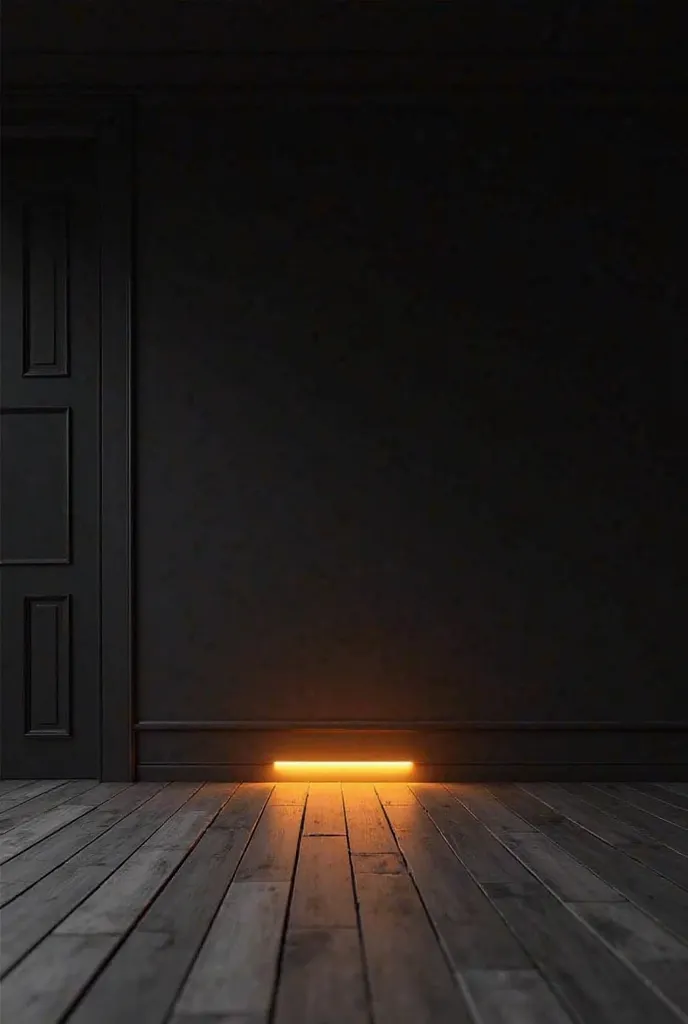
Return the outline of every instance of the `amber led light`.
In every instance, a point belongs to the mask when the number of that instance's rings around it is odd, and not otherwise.
[[[330,771],[349,770],[356,771],[360,770],[371,771],[410,771],[413,767],[413,761],[274,761],[274,769],[279,770],[316,771],[321,770]]]

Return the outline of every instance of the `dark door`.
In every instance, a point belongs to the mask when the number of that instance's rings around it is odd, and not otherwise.
[[[2,774],[11,777],[86,777],[100,775],[99,451],[100,287],[96,153],[94,140],[14,139],[4,143],[2,157],[2,318],[1,437],[2,441],[0,531],[2,640]]]

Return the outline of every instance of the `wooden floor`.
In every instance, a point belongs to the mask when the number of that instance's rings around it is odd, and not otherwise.
[[[688,1020],[688,785],[420,784],[103,784],[54,780],[49,782],[0,781],[0,1014],[3,1024],[163,1024],[445,1024],[661,1024]]]

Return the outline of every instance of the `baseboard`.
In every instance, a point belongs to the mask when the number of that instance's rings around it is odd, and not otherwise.
[[[688,781],[688,723],[573,722],[569,723],[518,722],[426,723],[390,722],[374,723],[184,722],[140,722],[136,728],[138,755],[137,777],[142,780],[219,780],[272,781],[283,777],[273,769],[274,760],[413,760],[415,781],[602,781]]]
[[[654,765],[650,766],[629,764],[519,765],[462,764],[450,765],[416,765],[407,779],[417,782],[627,782],[688,782],[688,763],[683,765]],[[136,780],[150,782],[195,781],[225,781],[256,782],[285,781],[284,777],[277,774],[270,765],[204,764],[140,764]],[[290,774],[289,781],[313,781],[313,774]],[[356,774],[356,781],[380,781],[379,774]],[[326,782],[327,777],[318,774],[318,779]]]

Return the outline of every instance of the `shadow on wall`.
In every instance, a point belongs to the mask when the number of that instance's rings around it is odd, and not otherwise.
[[[678,472],[679,379],[676,259],[679,242],[668,199],[678,188],[677,156],[662,122],[585,109],[504,115],[458,108],[280,109],[174,111],[143,106],[139,129],[139,322],[138,387],[139,717],[149,719],[275,718],[632,719],[675,717],[685,657],[678,611],[685,559],[674,543],[686,495]]]

